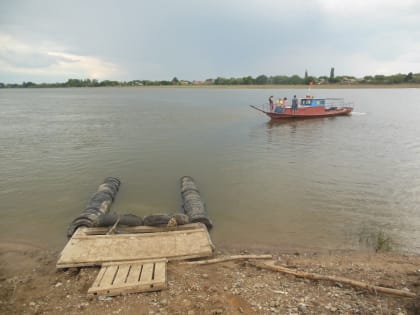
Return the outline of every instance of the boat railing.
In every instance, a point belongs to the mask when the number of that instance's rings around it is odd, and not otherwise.
[[[345,102],[343,98],[326,98],[325,101],[325,106],[327,109],[330,108],[337,108],[348,107],[352,107],[353,105],[353,103],[349,102]]]

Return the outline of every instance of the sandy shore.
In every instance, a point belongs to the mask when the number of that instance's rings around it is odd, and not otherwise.
[[[3,242],[0,246],[0,314],[203,314],[400,314],[420,314],[420,299],[403,297],[371,292],[344,284],[321,280],[317,281],[306,279],[258,268],[248,261],[233,261],[207,265],[183,265],[176,263],[168,263],[168,289],[163,291],[89,300],[85,295],[98,273],[99,268],[83,268],[79,270],[56,271],[55,265],[59,252],[47,250],[23,243]],[[402,254],[397,253],[375,254],[371,252],[285,253],[275,248],[263,252],[272,254],[279,264],[295,270],[331,276],[341,276],[375,285],[393,288],[420,295],[420,255]],[[229,250],[218,249],[214,256],[223,256],[231,254],[263,254],[254,251],[250,252],[245,249]]]

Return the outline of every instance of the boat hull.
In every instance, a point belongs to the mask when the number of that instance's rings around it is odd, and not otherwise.
[[[282,112],[269,112],[253,106],[252,107],[264,113],[272,119],[287,119],[310,118],[316,118],[336,116],[348,115],[352,112],[353,108],[351,107],[344,107],[333,109],[327,109],[324,107],[300,107],[294,111],[290,108],[284,108]]]

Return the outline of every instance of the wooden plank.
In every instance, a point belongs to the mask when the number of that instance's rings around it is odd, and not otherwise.
[[[119,265],[121,266],[126,264],[131,265],[139,264],[142,265],[149,262],[167,262],[169,261],[165,258],[161,258],[159,259],[148,259],[134,260],[130,260],[119,262],[115,262],[111,261],[109,262],[105,262],[101,265],[104,266]]]
[[[265,254],[261,255],[233,255],[224,257],[220,257],[212,259],[207,260],[195,261],[191,261],[183,262],[180,264],[199,265],[210,264],[223,262],[235,260],[262,259],[266,260],[268,259],[272,259],[272,255],[268,254]]]
[[[142,265],[140,264],[133,264],[130,269],[127,278],[127,283],[134,283],[137,281],[139,281],[142,270]]]
[[[157,282],[161,282],[165,281],[166,277],[166,263],[164,262],[156,262],[155,265],[154,276],[154,280]]]
[[[136,292],[155,291],[163,289],[167,287],[166,274],[166,260],[160,260],[156,262],[140,262],[138,261],[127,264],[127,263],[104,266],[101,269],[93,285],[88,291],[88,295],[89,297],[101,295],[111,296]]]
[[[155,291],[159,291],[167,288],[166,284],[150,282],[150,283],[137,284],[127,285],[123,287],[116,288],[111,286],[107,287],[102,287],[95,290],[88,290],[88,297],[97,296],[109,296],[124,295],[132,293],[146,292]]]
[[[143,265],[139,283],[148,283],[152,282],[153,279],[154,263],[147,263]]]
[[[149,238],[154,237],[159,237],[163,235],[165,234],[163,233],[171,233],[171,235],[182,234],[182,235],[187,234],[201,233],[202,229],[190,229],[189,230],[185,230],[163,231],[156,232],[142,233],[135,233],[113,234],[110,235],[106,234],[100,234],[88,235],[90,234],[82,235],[80,234],[73,237],[72,236],[72,240],[77,240],[92,239],[95,237],[99,238],[97,239],[104,238],[112,238],[116,236],[120,238],[125,238],[129,239],[133,237],[133,236],[140,237],[145,237]]]
[[[118,270],[118,265],[112,265],[114,266],[110,266],[106,267],[106,269],[105,273],[102,278],[102,279],[99,284],[99,286],[103,286],[112,285],[115,277],[115,275]]]
[[[141,226],[131,227],[121,226],[117,227],[114,232],[122,233],[126,234],[143,233],[148,233],[163,232],[176,230],[180,231],[181,230],[188,230],[200,228],[204,225],[201,223],[191,223],[184,225],[180,225],[176,227],[163,227]],[[83,227],[78,229],[80,232],[79,236],[94,235],[103,235],[107,233],[110,229],[109,227],[97,227],[87,228]]]
[[[192,230],[180,230],[163,232],[147,233],[104,235],[86,235],[85,232],[89,229],[85,229],[73,236],[62,251],[56,266],[62,268],[101,265],[104,263],[129,261],[166,258],[170,260],[207,257],[212,255],[214,248],[212,244],[207,230],[204,225],[199,224],[199,227]]]
[[[101,282],[104,275],[107,269],[108,268],[101,268],[93,284],[92,283],[92,287],[99,287],[100,283]]]
[[[114,285],[117,285],[125,283],[131,266],[129,265],[120,265],[118,269],[117,273],[113,282]]]

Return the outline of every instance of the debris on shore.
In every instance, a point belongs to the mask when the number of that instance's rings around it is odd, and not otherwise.
[[[224,261],[212,264],[192,265],[175,262],[168,263],[168,286],[166,290],[137,294],[89,299],[86,293],[99,272],[99,268],[71,268],[66,271],[54,271],[58,252],[53,252],[22,244],[0,243],[0,314],[54,314],[61,313],[78,315],[82,313],[91,314],[138,314],[142,315],[173,314],[315,314],[383,314],[410,315],[419,314],[420,299],[371,292],[344,284],[299,278],[294,276],[257,268],[246,260]],[[334,275],[413,293],[420,295],[420,256],[393,253],[377,254],[362,252],[301,254],[279,253],[274,247],[272,253],[276,261],[292,269],[325,275]],[[215,258],[241,254],[248,251],[224,251],[219,249]],[[253,253],[257,255],[268,253]]]

